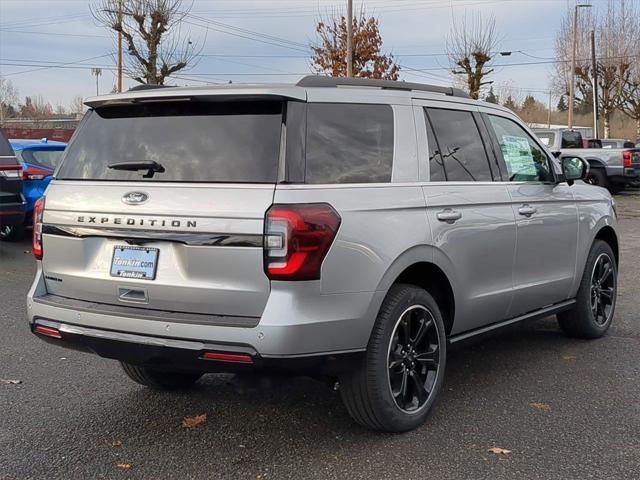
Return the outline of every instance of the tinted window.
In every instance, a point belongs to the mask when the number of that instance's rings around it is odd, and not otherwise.
[[[282,102],[264,101],[240,102],[167,102],[105,107],[89,112],[79,131],[67,148],[57,178],[64,179],[94,179],[99,180],[209,182],[271,183],[277,180],[282,117]],[[156,161],[166,170],[162,173],[155,173],[152,178],[142,178],[146,171],[128,171],[109,168],[113,163]]]
[[[64,152],[64,149],[56,150],[51,149],[41,150],[28,149],[17,152],[23,162],[42,166],[46,168],[55,169],[59,162]]]
[[[583,148],[582,136],[579,132],[569,131],[563,131],[562,133],[561,148]]]
[[[433,127],[444,163],[444,167],[448,181],[491,181],[492,177],[486,152],[478,129],[471,112],[439,109],[431,109],[427,109]]]
[[[0,134],[0,156],[11,156],[15,155],[10,144],[4,136],[3,135],[1,131]],[[3,162],[3,164],[7,162],[6,158]]]
[[[429,159],[430,181],[445,181],[446,179],[442,157],[428,116],[425,110],[425,120],[427,132],[427,136],[429,155]]]
[[[554,177],[550,169],[549,159],[544,151],[534,141],[523,128],[513,121],[507,118],[489,115],[490,122],[495,132],[507,169],[508,181],[553,181]]]
[[[306,183],[318,184],[329,183],[366,183],[389,182],[391,178],[393,157],[393,112],[391,107],[386,105],[340,104],[309,104],[307,110],[306,171]]]

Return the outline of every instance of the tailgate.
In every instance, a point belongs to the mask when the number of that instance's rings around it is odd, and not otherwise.
[[[268,185],[237,187],[209,186],[115,185],[53,182],[48,190],[43,221],[43,267],[48,293],[74,299],[170,311],[245,316],[261,316],[269,293],[269,282],[263,271],[262,239],[264,214],[272,203],[274,187]],[[157,251],[154,279],[145,279],[114,276],[113,266],[115,249],[120,247],[142,248]],[[149,198],[143,205],[128,206],[121,200],[132,191],[144,192]],[[71,198],[74,208],[69,209]]]
[[[43,221],[43,267],[48,293],[72,299],[168,311],[235,316],[260,316],[266,304],[270,284],[263,270],[263,218],[272,201],[278,175],[283,109],[283,100],[194,99],[190,97],[101,107],[89,112],[66,150],[57,174],[47,191]]]

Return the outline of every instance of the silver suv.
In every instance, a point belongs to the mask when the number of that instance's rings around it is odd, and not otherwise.
[[[618,257],[615,208],[608,191],[581,183],[589,167],[578,157],[556,159],[512,112],[496,105],[474,101],[456,89],[400,82],[307,77],[295,85],[147,88],[88,100],[89,110],[67,150],[55,178],[35,210],[33,250],[39,267],[27,300],[30,328],[42,339],[121,361],[127,375],[142,385],[164,389],[188,387],[207,372],[284,371],[337,378],[346,408],[358,423],[381,431],[406,431],[422,424],[442,389],[447,345],[516,322],[557,314],[561,328],[572,336],[595,338],[607,332],[614,314]]]

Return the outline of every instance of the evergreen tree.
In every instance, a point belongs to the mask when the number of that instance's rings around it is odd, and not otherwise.
[[[514,112],[518,110],[518,107],[513,99],[511,95],[509,95],[503,104],[504,107],[508,108]]]
[[[489,103],[498,104],[499,104],[499,100],[497,96],[495,94],[492,86],[491,86],[489,91],[484,100]]]
[[[525,98],[522,105],[522,110],[525,111],[530,111],[535,109],[537,104],[536,100],[533,96],[529,94]]]
[[[564,95],[562,95],[559,100],[556,108],[558,112],[564,112],[568,110],[568,107],[566,103]]]

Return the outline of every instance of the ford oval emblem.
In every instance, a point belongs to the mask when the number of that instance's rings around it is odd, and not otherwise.
[[[132,205],[139,205],[145,203],[149,199],[149,195],[144,192],[133,191],[135,192],[129,192],[122,196],[122,200],[125,204]]]

